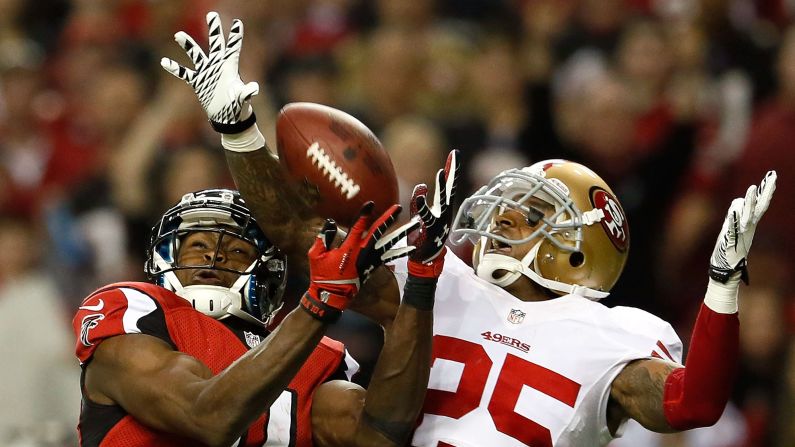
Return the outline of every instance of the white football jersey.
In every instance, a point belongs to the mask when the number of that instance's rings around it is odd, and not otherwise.
[[[610,308],[582,297],[569,295],[541,302],[523,302],[502,289],[477,277],[471,268],[448,250],[444,270],[435,293],[433,358],[428,392],[420,421],[411,444],[418,447],[436,447],[603,446],[613,439],[607,427],[606,412],[611,382],[626,364],[635,359],[658,357],[681,363],[682,348],[681,341],[668,323],[642,310],[625,307]],[[401,292],[407,275],[406,259],[393,262]]]

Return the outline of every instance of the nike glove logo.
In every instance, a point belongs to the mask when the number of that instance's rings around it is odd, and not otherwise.
[[[85,305],[87,306],[80,306],[79,309],[82,309],[92,311],[99,311],[103,309],[104,305],[104,303],[102,299],[100,299],[97,305],[91,306]]]

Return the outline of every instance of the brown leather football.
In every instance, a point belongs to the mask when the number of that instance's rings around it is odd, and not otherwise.
[[[378,139],[369,128],[357,119],[341,110],[318,104],[301,102],[287,104],[278,114],[276,126],[277,148],[280,161],[294,179],[307,182],[318,189],[319,199],[316,210],[320,216],[333,218],[342,225],[349,226],[356,218],[362,205],[371,199],[375,204],[374,216],[378,216],[393,204],[398,203],[398,185],[392,162]]]

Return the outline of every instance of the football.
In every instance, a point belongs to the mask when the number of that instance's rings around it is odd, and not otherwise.
[[[280,161],[292,177],[300,182],[307,182],[311,188],[316,188],[319,195],[316,210],[321,217],[329,217],[346,226],[350,226],[357,216],[362,205],[369,200],[375,203],[374,216],[378,216],[393,204],[398,203],[398,185],[392,162],[379,140],[368,127],[352,116],[338,109],[314,103],[289,103],[278,114],[276,125],[277,149]]]

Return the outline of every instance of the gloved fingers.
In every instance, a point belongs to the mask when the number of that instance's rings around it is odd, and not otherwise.
[[[762,216],[768,208],[774,192],[775,192],[776,186],[777,175],[775,171],[769,171],[763,179],[757,191],[757,202],[754,211],[754,224],[758,223]]]
[[[226,44],[226,50],[228,54],[238,52],[241,50],[244,33],[244,27],[242,21],[238,19],[234,19],[232,23]]]
[[[447,195],[445,204],[448,206],[453,206],[457,187],[457,183],[460,176],[461,167],[458,161],[459,150],[451,150],[448,156],[445,168],[446,189]]]
[[[446,186],[445,173],[444,169],[439,169],[436,175],[434,195],[433,202],[431,208],[435,216],[439,216],[443,207],[443,199],[446,203]]]
[[[371,225],[366,238],[368,240],[361,246],[370,246],[379,249],[384,246],[386,242],[386,238],[382,238],[386,231],[396,220],[402,209],[401,205],[393,205],[378,217],[375,222]]]
[[[426,226],[430,225],[433,221],[434,217],[430,209],[427,205],[427,199],[426,195],[419,195],[414,198],[413,207],[417,209],[414,215],[419,217]]]
[[[425,195],[426,197],[428,189],[427,184],[421,183],[416,185],[413,189],[412,194],[410,201],[410,215],[413,216],[417,215],[419,211],[419,205],[418,198],[421,197],[423,198],[422,202],[424,207],[425,199]]]
[[[346,238],[345,242],[352,241],[351,244],[358,244],[365,236],[365,231],[368,229],[371,218],[372,211],[374,207],[374,202],[368,201],[360,208],[359,216],[354,224],[351,228]]]
[[[219,58],[225,54],[226,44],[224,39],[221,21],[220,17],[217,12],[211,11],[205,16],[209,31],[209,51],[208,55],[209,59],[214,60]]]
[[[744,200],[740,198],[736,198],[731,203],[722,227],[722,232],[731,244],[735,240],[739,216],[744,205]]]
[[[385,252],[389,250],[409,233],[418,228],[422,223],[416,219],[411,219],[410,221],[393,230],[379,238],[375,243],[375,248]],[[382,227],[385,232],[388,226],[388,225]],[[394,205],[393,208],[397,206],[399,205]]]
[[[207,57],[201,47],[196,43],[192,37],[183,31],[178,31],[174,36],[175,41],[180,45],[194,64],[195,67],[198,67],[206,61]]]
[[[734,199],[730,208],[728,240],[729,246],[736,246],[736,241],[741,229],[740,225],[743,211],[746,203],[744,199],[737,198]]]
[[[338,230],[335,222],[331,219],[326,219],[313,244],[308,253],[309,257],[315,257],[329,250]]]
[[[323,244],[326,250],[330,249],[335,238],[338,230],[336,223],[331,219],[326,219],[324,224],[319,235],[323,242]]]
[[[172,75],[186,82],[191,82],[195,75],[195,71],[187,68],[179,64],[171,59],[163,57],[161,60],[161,67]]]
[[[757,190],[756,185],[750,185],[746,192],[742,209],[739,218],[739,227],[741,232],[743,232],[751,225],[754,211],[756,206]]]
[[[253,81],[244,85],[240,90],[238,97],[241,103],[248,101],[255,95],[259,93],[259,86],[257,82]]]
[[[393,248],[388,250],[381,255],[381,260],[385,263],[395,259],[411,255],[417,248],[414,246],[406,246],[398,248]]]
[[[420,216],[423,221],[427,221],[429,217],[430,211],[428,208],[428,187],[425,183],[421,183],[418,185],[414,186],[414,190],[411,194],[411,216]]]

